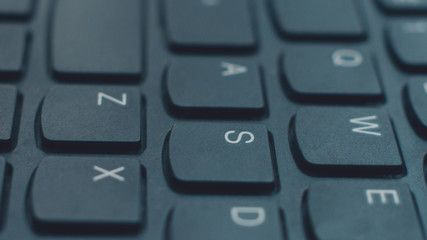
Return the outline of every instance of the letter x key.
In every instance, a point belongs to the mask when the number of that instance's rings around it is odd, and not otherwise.
[[[50,229],[54,226],[61,225],[61,229],[72,232],[82,231],[82,225],[86,226],[89,233],[104,233],[107,229],[115,232],[125,229],[135,233],[141,227],[143,207],[143,198],[145,191],[140,163],[137,159],[126,158],[84,157],[80,156],[70,157],[60,157],[56,156],[43,159],[37,168],[31,189],[31,195],[32,215],[37,222],[43,222],[42,228]]]
[[[125,178],[117,174],[117,173],[121,172],[125,170],[125,167],[122,166],[120,167],[109,171],[105,169],[95,165],[93,169],[97,171],[102,173],[98,175],[94,177],[93,176],[93,181],[95,182],[103,179],[109,177],[113,178],[119,181],[124,182],[125,180]]]

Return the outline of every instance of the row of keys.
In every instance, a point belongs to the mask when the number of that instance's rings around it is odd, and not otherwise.
[[[121,229],[126,229],[127,234],[138,231],[142,226],[145,188],[143,176],[139,162],[131,159],[50,157],[42,160],[36,171],[30,191],[31,214],[37,230],[47,233],[90,233]],[[412,239],[423,239],[414,203],[408,187],[400,183],[352,181],[339,182],[328,181],[312,184],[303,198],[308,230],[320,239],[343,239],[359,232],[361,228],[369,231],[364,231],[364,239],[377,239],[385,236],[389,239],[401,239],[409,233]],[[167,223],[170,239],[199,239],[203,236],[214,236],[218,229],[228,229],[226,239],[258,239],[262,236],[270,236],[269,239],[282,239],[283,225],[281,214],[277,206],[269,201],[230,199],[224,200],[193,200],[180,202],[172,211],[172,216]],[[7,163],[1,157],[0,162],[0,184],[3,185]],[[376,226],[365,229],[364,226]],[[109,226],[108,230],[102,226]],[[195,223],[198,227],[194,228]]]
[[[140,1],[124,1],[119,4],[113,0],[86,1],[82,0],[63,0],[56,3],[52,32],[52,69],[59,78],[75,79],[75,75],[79,75],[79,79],[89,78],[118,79],[138,79],[142,73],[143,45],[141,21],[144,15]],[[250,6],[247,0],[226,1],[222,0],[187,0],[184,5],[180,0],[170,0],[165,2],[165,11],[164,18],[166,37],[171,47],[180,50],[206,50],[225,51],[251,49],[256,47],[256,38],[253,27]],[[365,31],[358,13],[357,1],[348,0],[334,0],[324,4],[314,0],[276,0],[272,2],[276,18],[283,33],[295,37],[346,38],[355,39],[364,37]],[[427,37],[425,23],[421,21],[415,22],[397,22],[391,26],[389,36],[393,52],[405,65],[426,66],[423,43]],[[368,53],[356,49],[357,53],[347,51],[343,52],[358,61],[362,59],[366,60],[366,76],[358,77],[368,82],[360,84],[346,84],[346,86],[356,86],[370,88],[368,95],[378,96],[379,88],[374,79],[376,74],[371,74],[370,57]],[[317,49],[305,49],[305,54],[315,58],[322,58],[322,53],[317,54]],[[311,73],[311,71],[299,71],[303,64],[292,64],[298,66],[298,73]],[[305,12],[310,18],[303,17],[299,12]],[[79,36],[78,41],[68,36]],[[334,81],[330,86],[337,86]],[[100,16],[94,20],[93,16]],[[304,82],[303,86],[309,86]],[[24,51],[13,51],[19,53]]]
[[[136,160],[130,159],[59,157],[49,157],[42,160],[35,173],[30,190],[30,210],[35,229],[45,234],[53,233],[58,234],[106,233],[111,230],[126,229],[126,234],[135,233],[144,227],[143,211],[145,188],[143,171]],[[423,239],[423,235],[418,218],[417,209],[409,189],[405,184],[380,181],[354,181],[324,181],[312,184],[301,199],[307,232],[319,239],[345,239],[350,236],[356,236],[363,228],[364,239],[371,240],[382,238],[391,239],[403,239],[407,237],[414,240]],[[225,199],[189,199],[181,201],[171,209],[170,216],[165,222],[168,239],[208,239],[221,229],[228,229],[222,239],[258,239],[266,237],[270,239],[283,239],[286,226],[282,212],[276,204],[270,201],[242,199],[236,196]],[[4,159],[0,159],[0,180],[4,182],[5,164]],[[53,177],[57,181],[50,181]]]
[[[144,137],[141,129],[143,105],[142,97],[137,89],[126,87],[98,87],[58,86],[52,88],[43,101],[40,114],[40,128],[43,139],[43,146],[47,148],[55,148],[59,151],[70,149],[93,152],[102,151],[99,147],[113,146],[119,152],[138,150]],[[241,76],[228,76],[237,81],[229,84],[227,79],[221,84],[221,75],[214,76],[214,73],[207,75],[206,81],[202,84],[196,78],[184,77],[187,72],[179,72],[183,68],[178,67],[173,70],[173,65],[168,73],[177,73],[167,85],[175,84],[177,88],[169,87],[177,113],[184,109],[184,113],[194,111],[195,115],[201,110],[213,116],[227,111],[245,112],[245,107],[252,110],[263,109],[264,103],[262,95],[260,79],[256,69],[251,76],[251,68],[246,79]],[[18,101],[18,92],[15,87],[3,85],[0,89],[3,97],[1,102],[2,110],[2,124],[0,130],[1,145],[4,147],[12,142],[16,112]],[[423,112],[423,108],[427,95],[425,78],[410,80],[407,99],[411,110],[409,115],[411,119],[422,123],[422,128],[427,128],[427,118]],[[347,120],[375,116],[381,121],[386,121],[387,117],[379,113],[375,108],[359,115],[349,116]],[[314,119],[322,119],[317,112],[311,109],[307,115],[299,120],[297,113],[297,124]],[[330,114],[335,116],[346,116],[346,110],[342,108],[332,109]],[[219,97],[225,100],[216,102],[217,94],[209,94],[209,90],[216,89],[215,82],[218,86]],[[253,104],[253,109],[248,105],[239,105],[239,97],[248,100],[246,104]],[[305,127],[312,135],[316,134],[316,130]],[[238,95],[239,89],[247,89],[243,95]],[[253,81],[253,85],[245,86],[248,79]],[[187,91],[193,99],[185,99]],[[201,60],[196,66],[206,66]],[[313,121],[313,127],[318,126],[319,122]],[[192,89],[194,93],[188,92],[187,89]],[[368,121],[362,124],[370,126]],[[383,127],[389,125],[381,122]],[[179,79],[187,79],[184,83]],[[393,132],[387,128],[385,132]],[[244,98],[251,94],[250,99]],[[197,85],[198,83],[201,87],[192,87]],[[327,118],[324,125],[328,125]],[[236,92],[238,97],[234,98]],[[221,88],[225,89],[221,93]]]
[[[51,37],[52,46],[51,53],[53,71],[57,77],[71,79],[77,74],[80,79],[87,77],[117,79],[137,79],[142,73],[143,43],[142,34],[143,30],[141,22],[144,14],[140,1],[125,0],[118,3],[114,0],[62,0],[56,2],[54,13]],[[190,50],[237,51],[255,49],[257,45],[257,40],[254,27],[254,21],[250,1],[244,0],[227,1],[223,0],[167,0],[164,4],[164,24],[166,37],[169,44],[173,49],[184,50]],[[287,1],[275,0],[279,22],[283,24],[284,31],[292,35],[306,35],[346,37],[363,37],[365,33],[360,21],[354,2],[349,0],[333,0],[327,5],[319,3],[315,0],[293,0]],[[304,18],[294,10],[288,11],[295,8],[300,9],[312,16],[311,18]]]
[[[306,194],[304,201],[304,210],[306,221],[307,235],[312,239],[326,240],[333,239],[357,239],[363,234],[361,238],[367,240],[388,239],[392,240],[407,239],[419,240],[424,239],[412,197],[408,187],[404,184],[395,184],[375,182],[330,182],[321,182],[311,185]],[[211,200],[203,199],[203,202],[193,200],[179,204],[173,209],[171,218],[168,223],[168,240],[183,239],[193,240],[204,239],[213,239],[217,232],[223,228],[227,234],[220,237],[225,240],[242,239],[254,240],[261,239],[269,239],[276,240],[283,239],[286,231],[280,211],[274,203],[251,200],[242,201],[224,200]]]
[[[65,86],[51,88],[42,105],[40,127],[43,147],[50,151],[59,151],[102,152],[109,151],[120,152],[139,151],[144,134],[141,128],[142,117],[141,98],[138,90],[131,88],[108,88]],[[390,123],[386,114],[377,109],[365,108],[304,108],[296,113],[294,133],[295,137],[294,146],[302,146],[300,150],[306,162],[315,162],[319,165],[366,167],[372,170],[376,166],[384,166],[380,170],[391,175],[401,173],[401,162]],[[215,172],[213,166],[201,165],[199,171],[188,172],[184,169],[180,175],[179,166],[194,165],[185,161],[196,161],[198,155],[203,157],[200,161],[215,162],[219,168],[216,174],[220,177],[219,181],[230,182],[227,178],[242,165],[248,166],[251,178],[260,180],[258,172],[262,172],[267,185],[272,185],[273,177],[267,130],[254,125],[210,124],[191,124],[179,123],[172,129],[169,145],[169,151],[171,163],[172,174],[180,183],[190,178],[197,182],[197,177],[187,176],[194,173],[204,177],[210,177],[205,172]],[[234,156],[243,156],[250,153],[245,161],[254,160],[254,165],[236,163],[235,169],[228,165],[231,161],[226,161],[223,155]],[[386,158],[377,156],[379,152],[371,146],[381,146],[390,156]],[[327,156],[330,149],[342,149],[342,156]],[[230,175],[220,171],[225,167],[220,164],[223,160],[230,170]],[[329,137],[329,144],[320,148],[319,144],[323,142],[324,135]],[[240,179],[235,183],[251,182],[247,179]],[[215,182],[215,177],[208,178],[206,182]],[[335,138],[331,138],[328,132],[335,132]],[[246,148],[239,143],[248,140]],[[345,159],[350,153],[353,158]],[[352,145],[361,146],[360,150]],[[315,146],[308,145],[312,141]],[[269,167],[264,169],[258,165]],[[319,152],[312,152],[314,148]],[[194,154],[194,158],[187,157]],[[256,163],[262,159],[263,163]],[[388,159],[382,163],[381,159]],[[359,141],[368,145],[359,144]]]
[[[126,1],[117,5],[116,1],[83,1],[63,0],[56,3],[52,32],[52,68],[57,77],[68,77],[78,74],[80,79],[87,77],[104,78],[137,79],[142,73],[143,44],[141,22],[143,14],[139,1]],[[246,0],[228,2],[221,0],[192,0],[190,5],[183,8],[179,1],[166,1],[166,20],[167,36],[172,46],[185,49],[192,48],[237,49],[255,47],[256,43],[252,27],[249,6]],[[283,30],[286,34],[305,37],[324,36],[336,36],[341,38],[351,36],[363,36],[364,32],[353,1],[332,1],[329,5],[319,4],[312,0],[296,1],[287,1],[275,0],[274,5]],[[421,67],[427,65],[423,44],[427,38],[427,24],[423,21],[397,21],[390,26],[388,38],[394,55],[404,66]],[[9,77],[19,77],[23,70],[29,35],[24,26],[9,24],[0,27],[0,54],[6,58],[0,58],[0,72]],[[358,49],[347,49],[336,54],[350,59],[350,63],[344,62],[347,67],[356,65],[362,58],[367,63],[362,78],[367,83],[345,84],[347,86],[356,86],[362,88],[362,94],[377,98],[380,93],[379,85],[375,82],[369,54]],[[302,66],[318,65],[322,54],[332,50],[309,49],[290,50],[285,56],[291,58],[290,65],[284,69],[298,69]],[[11,1],[0,4],[0,16],[2,7],[26,9],[32,1]],[[287,9],[302,8],[306,11],[310,10],[310,15],[319,17],[303,18],[295,12]],[[289,81],[300,83],[304,86],[312,85],[291,76]],[[323,86],[340,86],[333,81],[335,83],[319,84]],[[94,21],[93,15],[99,15],[99,22]],[[295,71],[300,74],[310,73],[313,71]],[[360,95],[354,87],[351,94]],[[68,36],[80,36],[78,41]],[[222,18],[211,17],[211,15],[226,16]],[[301,60],[301,64],[291,63]],[[327,69],[329,65],[323,66],[321,69]],[[205,20],[193,21],[200,18]],[[234,17],[225,17],[231,14]],[[204,32],[207,28],[209,34]],[[308,57],[315,59],[304,59]]]
[[[145,134],[142,129],[142,98],[137,89],[124,87],[94,87],[58,86],[51,89],[42,104],[38,128],[41,134],[43,147],[48,151],[113,152],[139,151]],[[301,108],[296,114],[291,128],[292,148],[297,159],[308,169],[333,171],[344,174],[346,168],[354,170],[358,168],[365,174],[370,171],[375,174],[387,174],[392,175],[402,173],[402,163],[390,121],[385,113],[375,108],[321,107]],[[177,182],[184,183],[190,178],[198,183],[197,176],[190,176],[195,173],[213,183],[216,177],[209,178],[204,172],[213,172],[214,166],[204,169],[205,165],[201,165],[199,171],[188,172],[179,170],[180,166],[188,166],[198,156],[203,156],[200,161],[214,162],[219,165],[224,160],[231,172],[239,170],[241,165],[245,165],[251,174],[235,182],[239,184],[249,182],[249,178],[258,179],[262,174],[264,180],[257,182],[264,182],[271,187],[273,182],[272,164],[267,129],[261,126],[249,124],[244,125],[207,123],[203,124],[178,123],[172,129],[169,143],[169,155],[171,174]],[[14,140],[18,94],[16,87],[2,86],[2,125],[0,129],[2,147],[9,149]],[[425,126],[426,119],[423,109],[427,94],[425,89],[427,82],[423,79],[410,81],[408,101],[412,107],[410,117]],[[236,163],[234,171],[223,156],[247,156],[245,161],[253,160],[253,165]],[[235,180],[226,178],[234,174],[220,173],[221,165],[217,172],[218,182],[231,182]],[[326,135],[329,141],[322,141]],[[184,157],[195,154],[194,158]]]
[[[166,76],[167,99],[173,113],[178,113],[186,116],[219,118],[224,117],[252,117],[262,115],[265,111],[265,107],[260,72],[256,63],[250,60],[232,59],[221,60],[213,58],[206,59],[189,57],[174,61],[170,64]],[[359,103],[383,100],[383,94],[378,76],[370,55],[366,50],[357,48],[342,48],[311,46],[304,47],[294,47],[285,52],[281,60],[281,73],[285,89],[294,100],[315,103],[322,101],[330,102],[334,101]]]
[[[273,191],[276,183],[272,153],[267,129],[263,125],[249,124],[214,124],[186,122],[175,124],[170,134],[164,161],[166,174],[172,187],[179,191],[194,192],[260,192]],[[296,114],[291,127],[291,147],[295,158],[301,169],[309,174],[332,176],[356,176],[360,177],[373,176],[387,176],[403,174],[404,166],[390,121],[385,113],[376,109],[362,108],[315,107],[300,109]],[[192,171],[188,171],[188,166],[192,166]]]

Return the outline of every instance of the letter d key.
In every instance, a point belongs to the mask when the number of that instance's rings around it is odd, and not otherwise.
[[[239,198],[229,198],[225,199],[211,198],[205,198],[203,199],[195,199],[181,202],[172,210],[167,235],[171,237],[167,240],[199,240],[218,239],[211,236],[219,236],[219,240],[284,240],[280,212],[277,205],[269,201],[252,201],[248,202],[248,199],[242,202]]]

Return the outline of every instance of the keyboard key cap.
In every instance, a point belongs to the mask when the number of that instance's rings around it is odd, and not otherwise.
[[[52,61],[54,73],[61,77],[76,81],[84,77],[91,79],[99,78],[100,77],[118,81],[129,79],[138,79],[142,71],[142,54],[143,52],[141,15],[142,11],[141,1],[129,0],[62,0],[57,2],[53,21],[52,36]],[[74,75],[80,75],[78,78]]]
[[[403,169],[402,162],[392,127],[387,115],[380,110],[369,108],[311,107],[307,107],[299,110],[295,116],[292,136],[292,142],[296,157],[301,166],[311,174],[333,176],[335,175],[348,177],[353,176],[379,176],[397,174],[401,174]]]
[[[110,152],[123,152],[139,150],[141,143],[141,97],[137,88],[127,87],[90,87],[68,86],[56,86],[50,90],[43,103],[41,114],[41,131],[43,139],[43,144],[49,151],[55,151]]]
[[[26,18],[30,16],[33,8],[34,0],[2,0],[0,3],[0,17],[9,18]]]
[[[201,49],[218,51],[243,50],[248,50],[252,49],[256,46],[256,42],[249,6],[248,0],[235,0],[231,1],[225,0],[166,0],[165,5],[166,31],[166,35],[170,46],[177,49],[184,50],[195,50],[199,51]]]
[[[23,71],[24,67],[25,59],[27,48],[28,39],[29,35],[25,27],[20,25],[5,24],[0,26],[0,75],[4,77],[5,80],[9,80],[11,78],[16,78],[20,77]]]
[[[417,77],[410,80],[407,87],[407,104],[410,121],[411,119],[414,124],[414,128],[415,126],[416,133],[423,135],[427,134],[427,113],[425,110],[425,106],[427,106],[427,79],[422,77]]]
[[[188,122],[175,124],[171,132],[168,147],[168,158],[166,162],[168,177],[172,186],[181,191],[218,192],[238,193],[245,192],[257,193],[262,192],[269,192],[273,190],[275,181],[272,158],[267,129],[263,125],[207,123]]]
[[[5,224],[5,213],[9,210],[7,209],[8,205],[7,206],[8,198],[8,194],[9,188],[8,184],[10,176],[9,175],[11,171],[8,170],[10,170],[5,159],[2,157],[0,157],[0,213],[4,217],[2,217],[0,222],[0,226],[4,226]]]
[[[305,37],[311,39],[314,37],[318,38],[353,39],[359,39],[365,37],[365,31],[358,13],[356,5],[356,1],[350,0],[328,0],[327,5],[323,1],[313,0],[273,0],[273,8],[275,12],[275,16],[281,32],[286,35],[292,37]]]
[[[198,201],[192,201],[182,202],[173,209],[168,228],[168,236],[167,240],[180,240],[184,239],[189,240],[215,240],[219,239],[224,240],[234,240],[238,239],[253,240],[265,239],[274,240],[278,240],[283,239],[282,225],[278,208],[271,204],[264,202],[256,201],[215,200],[201,199]]]
[[[427,1],[425,0],[378,0],[379,4],[385,9],[389,11],[402,13],[427,12]]]
[[[1,98],[0,105],[0,151],[5,151],[9,150],[14,144],[16,140],[16,133],[17,123],[20,119],[17,119],[17,108],[18,92],[15,86],[0,85],[0,94]]]
[[[412,197],[407,185],[400,183],[370,182],[366,181],[358,182],[355,181],[351,182],[321,182],[313,184],[309,189],[307,195],[307,212],[309,220],[309,226],[316,239],[322,240],[341,239],[354,239],[375,240],[379,239],[396,240],[406,239],[417,240],[424,239]]]
[[[31,190],[31,205],[32,215],[36,223],[38,230],[52,233],[61,231],[75,233],[85,231],[106,233],[113,230],[122,229],[122,234],[135,230],[142,223],[142,207],[143,201],[142,194],[143,189],[139,161],[134,159],[76,157],[49,157],[42,160],[35,174]]]
[[[418,68],[427,67],[427,49],[423,46],[427,40],[427,21],[422,20],[418,21],[394,20],[389,26],[388,32],[389,42],[390,47],[393,54],[396,58],[399,63],[406,67]]]
[[[316,103],[320,101],[341,102],[366,102],[378,100],[382,98],[382,91],[369,53],[362,49],[350,48],[304,46],[290,48],[284,55],[282,62],[282,73],[283,79],[290,93],[296,100]]]
[[[250,60],[225,60],[192,58],[176,60],[170,66],[167,72],[167,85],[168,99],[173,113],[196,117],[231,118],[239,118],[251,116],[258,116],[264,113],[265,106],[260,75],[260,73],[256,63]]]

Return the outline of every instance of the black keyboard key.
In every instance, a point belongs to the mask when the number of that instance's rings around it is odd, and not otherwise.
[[[309,189],[307,195],[307,210],[306,212],[310,229],[316,239],[320,240],[343,239],[352,239],[376,240],[380,239],[395,240],[407,239],[416,240],[424,239],[412,197],[407,185],[401,183],[397,183],[366,181],[358,182],[355,181],[351,182],[322,182],[313,184]]]
[[[302,101],[309,101],[316,102],[320,101],[349,102],[363,102],[377,100],[382,97],[382,91],[369,53],[364,50],[351,48],[323,47],[306,46],[302,47],[294,47],[285,52],[282,62],[282,70],[283,80],[288,88],[291,95],[296,99]]]
[[[381,6],[385,9],[389,11],[401,13],[410,13],[423,12],[427,12],[427,0],[377,0]]]
[[[4,213],[8,211],[7,207],[7,200],[8,202],[7,196],[9,189],[8,183],[9,181],[9,171],[6,160],[2,157],[0,157],[0,207],[0,214],[4,217],[2,217],[0,222],[0,226],[2,226],[5,224],[5,220],[4,216],[7,215]]]
[[[97,152],[119,152],[134,151],[140,148],[141,142],[141,97],[137,88],[125,87],[89,87],[67,86],[58,86],[52,88],[44,100],[41,112],[41,130],[44,146],[51,151],[70,151]]]
[[[14,25],[10,24],[8,25],[1,25],[0,28],[0,75],[4,76],[4,79],[15,78],[19,77],[22,73],[24,69],[28,40],[29,35],[25,27],[20,25]]]
[[[1,98],[0,105],[0,150],[10,150],[15,141],[16,135],[15,131],[17,126],[17,122],[20,119],[16,119],[17,117],[17,108],[18,92],[15,86],[8,86],[2,85],[0,88],[0,94]]]
[[[306,168],[310,173],[322,175],[357,176],[389,175],[402,173],[402,162],[392,127],[387,115],[380,110],[370,108],[308,107],[299,110],[295,116],[292,137],[297,159],[303,168]]]
[[[122,234],[130,234],[126,231],[133,231],[142,223],[142,214],[143,198],[141,194],[144,190],[142,183],[139,161],[135,159],[105,158],[70,157],[50,157],[42,160],[36,171],[32,185],[31,194],[31,204],[32,216],[36,223],[37,230],[53,232],[69,231],[76,233],[81,231],[106,233],[113,230],[122,229]]]
[[[242,201],[240,200],[217,200],[199,199],[199,201],[194,200],[180,203],[173,209],[171,218],[168,224],[167,240],[219,240],[234,240],[238,239],[253,240],[265,239],[274,240],[284,239],[282,225],[279,210],[274,204],[259,201],[249,200]]]
[[[248,192],[255,193],[273,191],[275,181],[271,151],[269,144],[268,132],[265,126],[261,125],[208,123],[201,123],[189,122],[175,124],[171,132],[168,147],[168,154],[166,162],[168,176],[172,185],[181,191],[218,192],[226,192],[233,193]]]
[[[142,71],[142,59],[143,47],[142,38],[142,10],[141,1],[129,0],[62,0],[57,2],[53,21],[52,36],[52,61],[54,73],[74,81],[82,79],[72,75],[80,75],[89,78],[102,77],[111,80],[120,81],[128,79],[138,79]]]
[[[33,8],[34,0],[4,0],[0,1],[0,17],[7,18],[26,18],[30,16]]]
[[[166,35],[170,46],[174,48],[187,50],[194,49],[198,50],[202,49],[218,51],[222,50],[227,51],[236,51],[253,49],[256,45],[256,41],[249,6],[249,1],[245,0],[235,0],[231,1],[225,0],[165,0]]]
[[[202,59],[190,58],[177,60],[170,65],[167,74],[167,89],[169,102],[174,113],[199,117],[229,118],[234,117],[238,118],[250,116],[257,116],[263,114],[265,106],[259,69],[255,62],[248,60],[232,60]]]
[[[396,58],[403,66],[415,68],[421,68],[427,66],[427,49],[423,46],[427,40],[427,21],[420,20],[418,21],[394,20],[389,26],[388,32],[389,42],[390,47],[393,54]]]
[[[358,39],[365,37],[365,31],[361,21],[355,1],[351,0],[330,0],[326,3],[322,1],[314,0],[273,0],[273,7],[275,12],[276,20],[282,33],[291,37],[323,38],[348,39]]]
[[[427,79],[422,77],[417,77],[419,78],[414,78],[409,81],[407,88],[407,105],[409,112],[408,111],[410,118],[415,125],[416,129],[416,133],[424,135],[427,134],[427,111],[424,109],[427,105]]]

